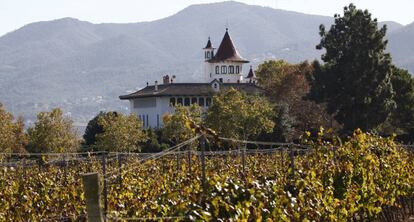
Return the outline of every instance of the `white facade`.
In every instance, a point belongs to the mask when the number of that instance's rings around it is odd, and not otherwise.
[[[163,116],[170,113],[174,112],[174,104],[180,104],[184,106],[188,106],[193,103],[197,103],[201,108],[207,109],[211,104],[211,97],[201,96],[171,96],[169,97],[157,97],[137,98],[129,100],[130,102],[130,111],[135,114],[143,123],[144,128],[159,128],[163,126]]]
[[[205,61],[204,68],[204,74],[206,81],[206,82],[210,82],[216,79],[223,83],[232,83],[243,82],[243,63],[231,62],[223,61],[225,62],[210,63],[212,62]]]

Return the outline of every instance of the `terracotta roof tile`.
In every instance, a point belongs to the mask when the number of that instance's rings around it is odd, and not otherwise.
[[[209,60],[209,62],[215,62],[228,61],[239,62],[248,63],[249,61],[245,59],[240,55],[235,46],[228,32],[228,30],[226,30],[226,32],[220,45],[215,55],[212,59]]]
[[[166,84],[158,85],[158,90],[154,92],[155,88],[155,85],[148,86],[138,91],[128,95],[123,95],[119,97],[122,100],[137,98],[150,97],[178,96],[211,96],[215,94],[215,93],[210,83],[175,83],[171,84]],[[238,90],[243,91],[249,94],[259,94],[263,93],[263,89],[258,86],[254,84],[246,83],[220,83],[220,90],[227,89],[232,87]]]

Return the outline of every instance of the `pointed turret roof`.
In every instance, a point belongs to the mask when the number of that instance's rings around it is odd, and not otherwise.
[[[234,45],[234,44],[228,32],[228,29],[226,29],[226,32],[220,45],[215,56],[208,62],[217,62],[226,61],[239,62],[248,63],[249,61],[243,58],[239,53]]]
[[[250,69],[248,74],[246,78],[251,79],[255,79],[256,77],[256,76],[252,68],[252,66],[250,66]]]
[[[210,38],[209,36],[208,41],[204,49],[213,49],[212,44],[210,40]]]

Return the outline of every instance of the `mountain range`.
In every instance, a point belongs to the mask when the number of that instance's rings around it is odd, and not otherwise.
[[[250,60],[253,67],[268,59],[282,59],[292,62],[319,59],[322,51],[314,49],[320,39],[318,32],[321,23],[329,27],[333,22],[333,17],[312,15],[234,2],[223,2],[190,6],[169,17],[154,21],[123,24],[96,24],[71,18],[65,18],[49,21],[32,23],[0,37],[0,102],[16,115],[23,115],[29,123],[34,120],[36,112],[49,110],[53,107],[60,107],[80,125],[84,124],[100,111],[115,110],[128,113],[128,103],[119,100],[117,96],[134,91],[156,80],[161,80],[161,76],[166,74],[175,75],[177,82],[199,81],[202,69],[203,57],[202,49],[210,36],[214,46],[218,47],[227,26],[231,36],[242,56]],[[414,23],[406,26],[391,21],[379,23],[387,25],[388,49],[392,56],[395,64],[414,73]]]

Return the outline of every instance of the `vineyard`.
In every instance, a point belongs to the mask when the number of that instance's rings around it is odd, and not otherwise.
[[[100,152],[64,154],[37,154],[16,156],[9,154],[3,154],[0,182],[0,221],[87,221],[86,203],[82,181],[82,174],[90,172],[98,172],[100,176],[102,207],[107,221],[138,221],[145,220],[182,221],[266,221],[403,221],[413,214],[414,157],[409,148],[401,146],[390,138],[383,138],[356,131],[348,141],[343,143],[333,140],[327,142],[320,139],[309,140],[303,139],[303,145],[262,143],[230,140],[220,142],[207,137],[206,143],[195,138],[156,154],[110,153]],[[209,151],[212,146],[219,147],[234,147],[239,148],[228,151]]]

